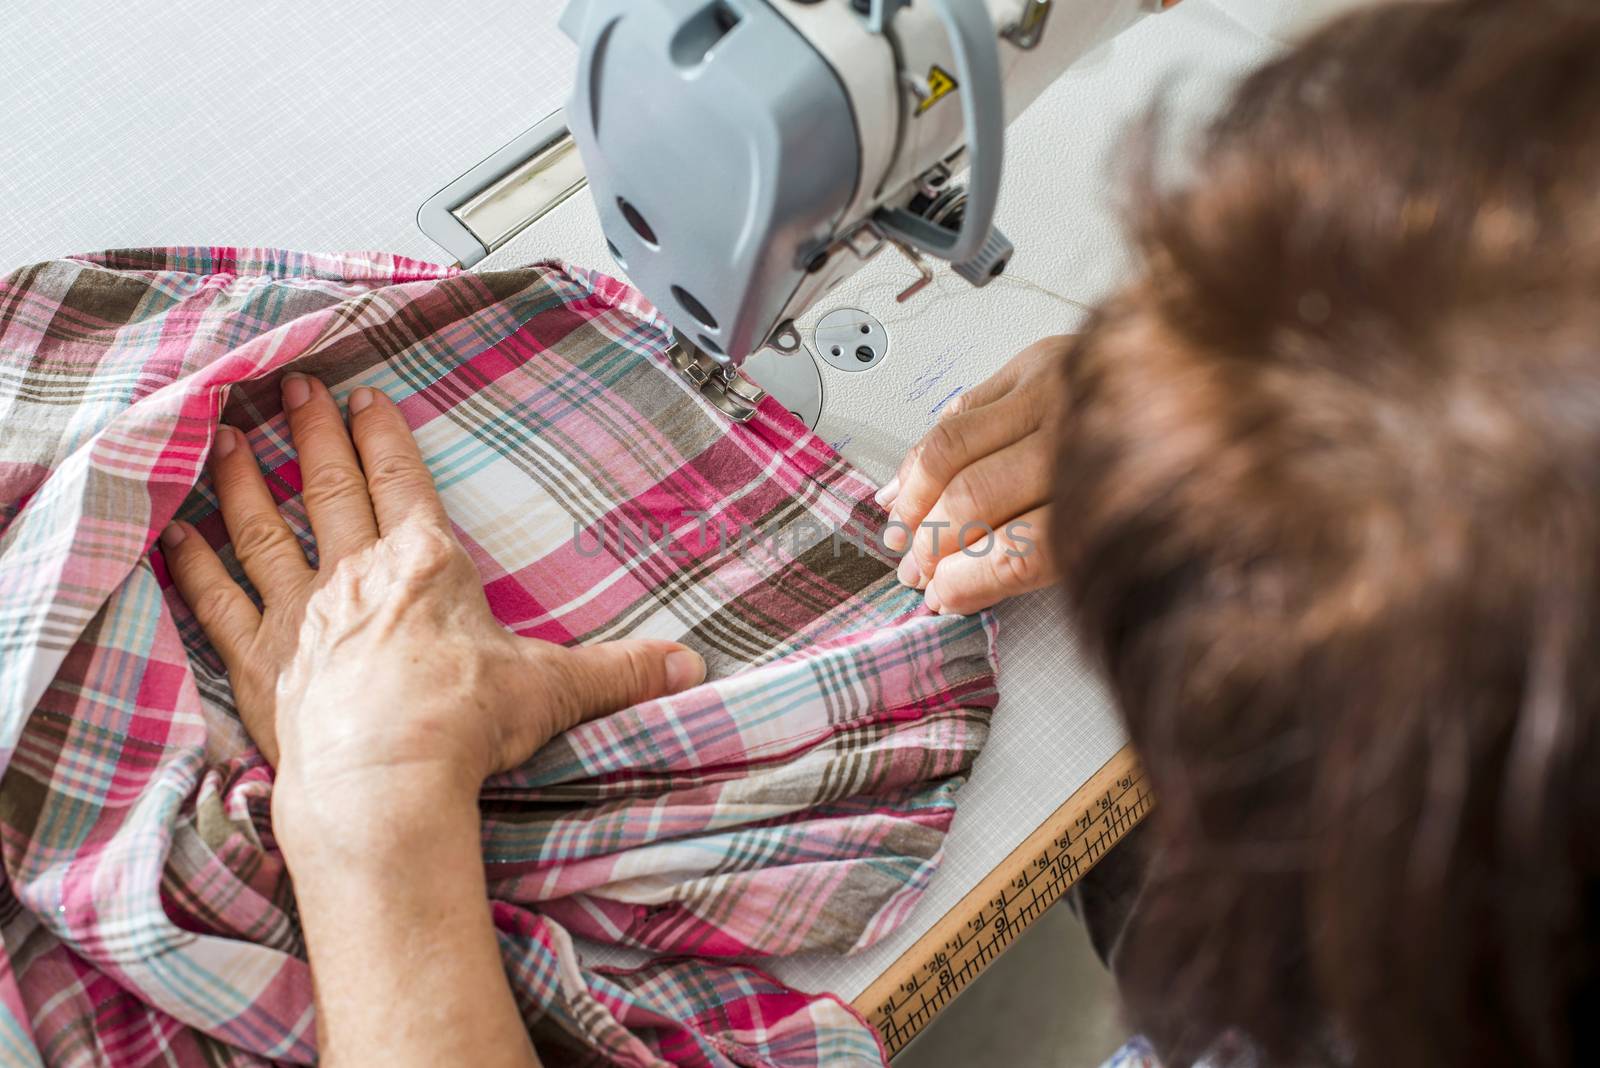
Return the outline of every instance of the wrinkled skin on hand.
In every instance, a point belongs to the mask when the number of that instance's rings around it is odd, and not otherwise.
[[[280,516],[242,433],[226,425],[219,430],[211,464],[223,517],[240,564],[263,600],[260,612],[207,544],[188,524],[175,523],[162,533],[162,549],[175,583],[227,667],[238,711],[251,737],[277,771],[273,818],[281,841],[336,809],[342,820],[365,804],[375,810],[439,796],[470,801],[486,776],[522,762],[551,738],[583,720],[699,683],[705,672],[699,655],[668,641],[618,641],[575,650],[517,636],[504,629],[490,612],[475,568],[454,534],[401,411],[376,390],[361,388],[350,395],[350,430],[323,384],[297,374],[284,379],[285,407],[301,467],[305,501],[320,554],[314,570]]]

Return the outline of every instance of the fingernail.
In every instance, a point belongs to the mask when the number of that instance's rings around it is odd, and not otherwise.
[[[282,395],[284,406],[289,410],[296,409],[307,401],[310,395],[310,385],[305,376],[298,373],[291,373],[282,380]]]
[[[889,551],[897,553],[905,551],[910,542],[910,534],[907,525],[891,514],[889,523],[885,529],[883,540],[886,547]]]
[[[941,614],[943,609],[941,600],[936,590],[933,586],[929,586],[925,593],[925,604],[928,610],[935,614]]]
[[[163,530],[160,536],[160,542],[163,547],[169,549],[175,547],[185,539],[187,532],[182,526],[176,523],[170,523]]]
[[[874,494],[874,500],[880,507],[887,508],[898,495],[900,484],[899,476],[895,476]]]
[[[668,654],[665,661],[666,679],[669,690],[675,693],[696,685],[705,679],[706,665],[704,660],[699,654],[687,649],[679,649]]]
[[[348,409],[352,414],[358,413],[368,407],[374,399],[372,390],[367,387],[359,387],[350,394],[348,401]]]
[[[214,445],[214,452],[217,457],[225,457],[231,453],[238,444],[239,434],[232,426],[223,425],[218,428]]]
[[[915,588],[921,584],[922,578],[921,572],[915,554],[908,554],[901,561],[897,570],[897,578],[904,585]]]

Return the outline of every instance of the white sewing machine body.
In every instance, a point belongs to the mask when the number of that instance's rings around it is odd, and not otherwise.
[[[871,0],[717,0],[695,5],[671,0],[572,0],[562,22],[579,47],[579,71],[566,116],[583,158],[601,227],[638,285],[672,321],[680,338],[732,369],[766,343],[780,343],[788,324],[885,246],[946,259],[974,285],[987,285],[1008,263],[1011,244],[992,227],[1004,154],[1004,128],[1073,62],[1130,24],[1151,0]],[[965,187],[952,174],[970,165]]]
[[[795,324],[815,303],[887,248],[899,251],[918,275],[902,294],[908,297],[932,281],[924,256],[945,260],[971,285],[983,288],[1004,274],[1015,248],[994,223],[1003,170],[1005,127],[1066,70],[1165,0],[699,0],[569,0],[560,24],[580,52],[566,112],[431,200],[420,216],[423,227],[471,264],[474,251],[448,233],[457,222],[485,249],[585,183],[606,242],[607,255],[674,325],[677,366],[732,418],[748,418],[761,394],[738,369],[763,346],[793,355],[801,345]],[[780,374],[764,384],[798,412],[810,407]],[[829,347],[826,354],[854,358],[858,345]],[[493,199],[492,224],[474,212]],[[525,204],[520,223],[511,207],[520,198]],[[565,145],[561,126],[569,132],[578,158]]]

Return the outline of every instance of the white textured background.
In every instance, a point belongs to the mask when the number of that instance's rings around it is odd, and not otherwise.
[[[443,254],[415,228],[415,211],[425,198],[561,105],[571,78],[575,49],[554,27],[561,0],[342,0],[320,3],[199,2],[194,0],[7,0],[0,4],[0,271],[48,257],[109,247],[180,244],[238,244],[310,249],[380,249],[437,261]]]

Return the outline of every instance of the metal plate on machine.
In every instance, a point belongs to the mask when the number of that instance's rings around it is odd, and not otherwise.
[[[886,329],[876,318],[864,311],[854,308],[840,308],[825,314],[818,322],[813,337],[818,355],[830,365],[843,371],[860,372],[876,366],[887,354],[889,341]]]
[[[820,372],[814,361],[803,347],[787,352],[771,347],[760,350],[747,359],[742,370],[793,414],[803,421],[809,429],[815,430],[821,416],[823,396]]]
[[[556,111],[427,199],[417,212],[417,224],[424,234],[449,252],[462,267],[469,267],[503,246],[586,184],[583,168],[562,112]]]

